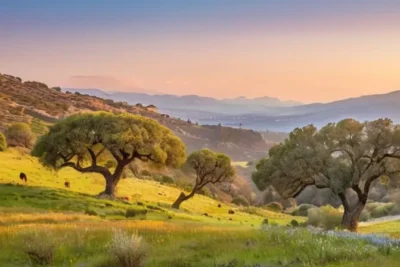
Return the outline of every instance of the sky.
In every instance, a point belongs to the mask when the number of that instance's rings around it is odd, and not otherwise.
[[[307,103],[316,102],[326,102],[362,95],[384,93],[400,89],[400,1],[394,0],[266,0],[262,1],[252,0],[144,0],[140,1],[108,0],[73,0],[65,1],[43,0],[0,0],[0,72],[18,76],[25,80],[41,81],[53,86],[81,88],[97,88],[116,91],[132,91],[183,95],[192,94],[222,98],[245,96],[250,98],[267,96]]]

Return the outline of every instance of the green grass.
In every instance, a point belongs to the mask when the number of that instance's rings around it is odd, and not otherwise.
[[[294,218],[302,221],[303,217],[294,217],[280,213],[268,212],[258,208],[259,212],[246,212],[237,207],[222,203],[222,207],[218,207],[219,202],[206,196],[198,195],[182,204],[182,211],[171,210],[169,207],[180,193],[180,189],[160,184],[155,181],[129,178],[121,180],[117,189],[117,195],[131,198],[130,204],[119,201],[111,201],[101,200],[95,197],[100,192],[104,189],[105,184],[102,176],[95,174],[82,174],[72,169],[64,169],[57,173],[41,166],[37,159],[18,149],[10,149],[0,154],[0,206],[11,208],[26,208],[60,211],[68,211],[83,212],[89,208],[94,210],[101,215],[116,214],[140,202],[146,205],[163,207],[163,210],[154,213],[168,213],[179,218],[217,224],[240,225],[259,225],[265,217],[279,224],[287,224]],[[27,186],[19,180],[19,172],[24,172],[28,177]],[[68,189],[64,188],[64,181],[69,181],[72,186]],[[230,209],[234,209],[235,215],[227,214]],[[108,202],[112,207],[106,206]],[[204,216],[205,212],[209,216]]]
[[[265,266],[397,266],[400,256],[398,250],[392,250],[389,256],[378,248],[357,240],[343,240],[326,236],[313,236],[305,229],[292,232],[286,227],[273,226],[266,231],[261,229],[261,222],[268,217],[269,224],[286,225],[294,219],[304,223],[305,217],[297,217],[253,207],[239,207],[223,203],[201,195],[196,196],[182,205],[182,210],[171,209],[170,205],[180,193],[179,189],[167,186],[154,181],[128,178],[121,181],[118,187],[118,196],[131,197],[131,201],[109,200],[100,199],[95,196],[104,189],[104,180],[101,176],[93,174],[81,174],[71,169],[65,169],[56,173],[42,167],[37,160],[18,149],[10,149],[0,155],[0,266],[32,266],[29,258],[22,249],[26,244],[27,231],[39,231],[38,239],[33,241],[39,246],[51,241],[56,244],[53,266],[111,266],[106,263],[110,256],[107,252],[113,229],[122,229],[130,233],[137,232],[145,240],[148,257],[146,267],[177,266],[198,267],[203,266],[225,267]],[[361,232],[381,231],[396,236],[399,231],[400,221],[375,226],[366,226],[361,228]],[[140,210],[146,209],[148,214],[126,218],[126,210],[131,214],[136,214],[135,209]],[[28,180],[27,186],[18,179],[21,171],[27,174]],[[64,188],[64,181],[71,182],[71,189]],[[234,210],[236,214],[227,214],[230,209]]]

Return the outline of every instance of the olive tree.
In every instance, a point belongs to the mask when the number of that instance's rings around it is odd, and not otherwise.
[[[183,191],[179,196],[175,202],[172,205],[173,208],[179,209],[181,203],[191,198],[205,186],[209,184],[217,184],[225,182],[231,182],[235,174],[234,169],[231,165],[231,161],[229,157],[225,155],[220,153],[216,153],[208,149],[204,149],[191,153],[188,157],[186,163],[195,171],[196,179],[192,191],[186,195]]]
[[[336,123],[330,123],[319,130],[311,125],[295,129],[284,142],[273,146],[269,151],[269,157],[261,160],[257,165],[257,169],[253,176],[253,180],[256,184],[262,190],[271,185],[285,198],[295,197],[308,186],[315,186],[319,188],[330,188],[333,193],[337,194],[343,203],[344,210],[342,225],[350,230],[356,231],[359,217],[366,204],[371,186],[382,176],[392,177],[398,170],[396,162],[400,157],[400,128],[388,119],[381,119],[362,123],[352,119],[346,119]],[[350,203],[348,197],[348,190],[353,190],[357,195],[357,203]]]
[[[33,150],[32,154],[39,157],[44,165],[56,169],[70,167],[82,173],[99,173],[105,178],[106,186],[102,194],[114,197],[115,189],[121,177],[124,167],[136,159],[174,167],[180,166],[185,160],[185,146],[181,140],[173,134],[170,130],[151,119],[136,115],[128,114],[116,115],[109,113],[103,112],[99,113],[85,113],[73,115],[60,121],[50,128],[49,132],[40,138]],[[98,159],[106,151],[116,160],[116,168],[100,164]]]

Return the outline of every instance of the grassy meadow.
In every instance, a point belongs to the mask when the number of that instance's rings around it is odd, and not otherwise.
[[[179,194],[181,189],[167,186],[155,181],[130,178],[121,180],[118,189],[118,195],[126,200],[113,200],[100,199],[95,196],[104,189],[104,179],[97,175],[79,173],[71,169],[65,169],[56,173],[42,167],[36,158],[19,149],[9,149],[5,152],[0,152],[0,266],[33,266],[38,263],[37,254],[52,258],[50,266],[123,266],[115,263],[112,250],[118,228],[129,239],[132,233],[143,238],[141,245],[146,259],[143,266],[216,266],[220,267],[273,266],[397,266],[400,259],[400,252],[394,245],[381,245],[364,239],[346,238],[320,233],[313,233],[304,228],[293,228],[286,226],[293,220],[304,222],[306,217],[297,217],[253,207],[240,207],[220,202],[198,194],[192,199],[183,203],[181,210],[174,210],[169,207]],[[361,233],[377,233],[400,239],[400,222],[388,222],[360,227]],[[27,173],[29,183],[25,184],[19,180],[19,172]],[[72,188],[65,188],[64,181],[69,181]],[[263,224],[264,219],[268,219],[268,225]],[[235,214],[229,214],[228,210],[233,210]]]

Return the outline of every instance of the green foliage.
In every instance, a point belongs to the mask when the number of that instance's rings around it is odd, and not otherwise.
[[[235,174],[234,168],[232,167],[230,158],[224,154],[220,153],[216,153],[208,149],[202,149],[202,150],[194,152],[188,156],[187,160],[187,164],[191,166],[196,172],[197,176],[196,183],[204,186],[205,184],[212,183],[231,182]]]
[[[12,124],[6,129],[5,134],[9,146],[14,147],[23,147],[30,148],[32,147],[33,135],[32,131],[29,125],[25,123],[15,123],[13,124]]]
[[[6,138],[3,133],[0,132],[0,152],[3,151],[5,151],[7,148],[7,142]]]
[[[368,221],[371,217],[371,213],[368,211],[367,210],[363,210],[361,214],[360,213],[359,221],[364,222]]]
[[[264,208],[270,210],[270,211],[281,212],[283,211],[283,205],[281,203],[277,202],[271,202],[264,206]]]
[[[148,158],[159,164],[165,164],[169,166],[178,166],[185,160],[185,147],[181,140],[177,137],[167,128],[161,125],[157,121],[140,116],[128,114],[116,115],[109,113],[102,112],[98,113],[84,113],[71,116],[58,122],[50,128],[50,132],[38,140],[32,154],[41,158],[42,163],[56,169],[60,168],[65,161],[64,159],[69,159],[68,162],[74,158],[81,160],[90,158],[87,148],[95,150],[106,149],[118,159],[136,158],[134,153],[138,153],[137,158],[144,160]]]
[[[298,227],[300,225],[298,221],[294,219],[290,222],[290,225],[293,227]]]
[[[213,198],[213,195],[208,187],[204,187],[197,191],[198,194],[212,198]]]
[[[312,208],[316,208],[317,207],[311,204],[304,203],[300,205],[299,205],[296,209],[292,211],[291,215],[296,216],[307,216],[308,214],[308,210]]]
[[[241,206],[249,207],[248,206],[250,205],[247,199],[242,196],[239,195],[239,196],[234,197],[231,202],[236,205]]]
[[[175,181],[172,177],[165,175],[164,174],[161,178],[161,182],[165,184],[174,184],[175,182]]]
[[[87,208],[85,211],[85,214],[93,216],[97,216],[99,215],[97,211],[96,210],[91,208]]]
[[[130,208],[126,210],[126,218],[130,218],[135,217],[145,218],[145,217],[147,213],[147,209],[141,208]]]
[[[32,155],[39,157],[42,164],[53,169],[58,170],[64,167],[70,167],[82,173],[98,173],[104,176],[107,183],[103,194],[113,197],[118,183],[125,167],[134,160],[151,161],[159,165],[164,165],[176,167],[183,163],[185,156],[185,146],[181,140],[173,134],[170,130],[151,119],[140,116],[128,114],[115,115],[110,113],[101,112],[99,113],[85,113],[73,115],[58,122],[50,128],[49,132],[41,137],[32,151]],[[98,159],[105,152],[113,156],[117,164],[112,174],[109,169],[111,164],[101,165]]]
[[[336,227],[340,226],[342,218],[342,212],[341,212],[334,208],[328,205],[329,206],[325,206],[318,208],[312,208],[308,210],[308,219],[306,223],[308,225],[310,225],[323,228],[329,230],[335,229]]]
[[[374,218],[378,218],[388,216],[390,215],[392,209],[394,208],[395,204],[393,203],[383,203],[385,204],[381,204],[371,211],[371,217]]]

